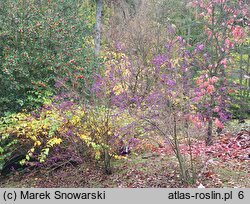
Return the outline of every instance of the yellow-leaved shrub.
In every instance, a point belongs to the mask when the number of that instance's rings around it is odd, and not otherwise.
[[[0,122],[0,136],[7,138],[11,138],[14,142],[12,147],[13,152],[8,154],[10,158],[18,148],[17,152],[26,155],[25,158],[18,162],[22,164],[32,164],[32,161],[37,161],[41,163],[45,162],[49,154],[56,146],[62,147],[66,149],[74,143],[74,148],[88,148],[90,158],[100,160],[106,153],[110,157],[119,158],[118,154],[118,145],[119,141],[123,136],[120,134],[121,128],[131,123],[134,119],[131,118],[128,113],[118,113],[118,111],[109,109],[103,106],[97,107],[84,107],[74,104],[70,108],[63,110],[54,105],[50,105],[49,108],[44,108],[34,113],[19,113],[4,117],[4,122]],[[0,153],[2,155],[6,155],[8,151],[3,149]],[[3,157],[2,162],[3,163],[9,158]]]

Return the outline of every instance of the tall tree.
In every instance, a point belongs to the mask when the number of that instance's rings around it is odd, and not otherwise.
[[[96,57],[99,56],[101,44],[101,32],[102,18],[103,4],[103,0],[96,0],[96,17],[95,34],[94,41],[95,45],[94,52],[95,50],[95,55]]]
[[[95,0],[96,4],[96,21],[95,25],[94,42],[95,47],[94,49],[96,58],[97,57],[98,57],[100,52],[101,46],[101,37],[102,23],[102,19],[104,7],[104,2],[106,3],[108,7],[112,7],[113,4],[114,8],[118,9],[118,12],[122,13],[123,15],[124,20],[130,16],[132,16],[135,14],[136,10],[140,5],[142,0],[105,0],[107,1],[101,0]]]

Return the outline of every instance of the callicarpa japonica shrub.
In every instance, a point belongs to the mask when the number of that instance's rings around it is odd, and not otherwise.
[[[121,112],[128,111],[131,116],[137,120],[125,121],[135,123],[135,130],[141,130],[139,135],[144,137],[150,133],[154,132],[159,134],[168,141],[176,155],[180,165],[181,173],[186,182],[189,178],[187,168],[183,158],[179,150],[179,128],[190,121],[188,116],[196,115],[196,111],[187,111],[191,109],[195,106],[190,103],[190,99],[193,93],[193,89],[191,77],[193,67],[189,64],[192,57],[192,53],[185,49],[185,43],[181,37],[176,38],[172,35],[165,47],[165,52],[155,57],[152,62],[152,70],[148,70],[150,74],[147,75],[147,80],[137,77],[137,81],[134,75],[136,72],[129,59],[124,53],[120,52],[112,53],[111,58],[106,64],[106,69],[102,76],[97,76],[93,89],[96,97],[106,101],[105,105],[113,109],[117,109]],[[134,90],[133,81],[136,82],[136,87],[143,87],[147,89],[147,82],[151,81],[150,89],[143,93]],[[154,74],[150,73],[154,70]]]

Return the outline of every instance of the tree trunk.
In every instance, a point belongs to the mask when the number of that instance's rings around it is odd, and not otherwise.
[[[174,133],[173,137],[176,150],[176,156],[178,160],[179,165],[182,178],[185,183],[188,183],[189,175],[184,159],[180,151],[178,138],[177,137],[177,122],[175,112],[173,117],[174,121],[173,133]]]
[[[208,146],[212,145],[213,142],[212,137],[212,133],[213,123],[213,119],[211,115],[210,115],[208,119],[208,124],[207,135],[206,142],[206,146]]]
[[[105,147],[104,152],[104,163],[105,173],[109,175],[112,173],[111,168],[111,162],[110,164],[111,160],[110,162],[111,158],[109,154],[109,152]]]
[[[101,32],[102,18],[103,2],[103,0],[96,0],[96,16],[95,33],[94,40],[95,46],[94,50],[95,52],[95,56],[98,57],[100,52],[101,42]]]

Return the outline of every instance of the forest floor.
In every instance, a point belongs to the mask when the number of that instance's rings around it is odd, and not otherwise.
[[[23,173],[17,171],[7,177],[0,178],[0,187],[28,187],[53,188],[57,187],[98,188],[163,188],[168,188],[197,187],[201,184],[207,188],[213,187],[218,188],[226,187],[239,188],[241,187],[246,188],[250,188],[250,159],[247,157],[250,152],[250,134],[249,129],[240,130],[238,126],[229,136],[224,134],[217,138],[212,146],[207,149],[199,142],[195,145],[199,151],[199,155],[195,161],[195,168],[200,170],[195,172],[196,182],[192,184],[183,184],[180,177],[177,160],[171,152],[165,147],[156,149],[141,154],[132,153],[126,157],[112,162],[113,166],[113,174],[109,175],[105,174],[100,166],[100,164],[86,161],[81,164],[76,166],[69,163],[53,171],[44,169],[33,169],[32,171]],[[204,147],[204,155],[200,155],[202,151]]]

